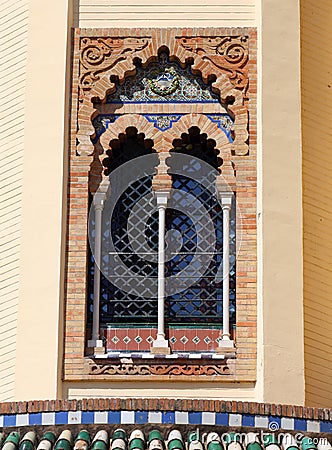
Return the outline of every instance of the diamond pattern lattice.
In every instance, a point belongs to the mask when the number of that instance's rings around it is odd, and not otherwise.
[[[201,135],[197,127],[192,127],[187,135],[183,134],[180,139],[173,142],[175,154],[184,153],[195,156],[189,163],[187,157],[185,166],[172,171],[172,161],[176,160],[175,155],[169,158],[173,187],[173,205],[178,205],[177,209],[169,207],[166,212],[166,233],[171,237],[167,239],[165,274],[168,285],[165,303],[165,312],[166,324],[222,324],[222,255],[223,245],[222,222],[222,208],[215,195],[215,189],[217,170],[221,162],[214,142]],[[142,199],[152,195],[152,175],[147,175],[129,184],[118,200],[112,215],[104,226],[102,238],[104,248],[113,248],[116,258],[109,252],[103,253],[102,264],[100,309],[101,313],[101,324],[157,324],[157,283],[138,283],[135,276],[156,281],[158,276],[156,255],[158,251],[158,212],[156,211],[146,219],[145,205]],[[235,324],[236,243],[235,202],[231,210],[230,229],[230,310],[231,322]],[[136,150],[126,153],[119,147],[118,151],[112,151],[107,165],[109,173],[130,158]],[[207,215],[213,226],[214,249],[210,252],[205,252],[211,236],[203,233],[199,234],[197,226]],[[93,277],[94,273],[93,260],[91,255],[89,269],[89,315],[91,320],[93,297]],[[128,225],[129,217],[134,215],[137,226],[131,230],[131,241],[128,236]],[[147,248],[155,256],[147,258]],[[196,208],[197,201],[204,208]],[[143,229],[144,239],[140,238]],[[208,164],[201,164],[204,159]],[[112,239],[113,247],[109,244]]]
[[[200,266],[209,263],[202,278],[194,282],[186,289],[168,297],[166,301],[168,318],[170,322],[180,322],[184,323],[191,322],[203,323],[210,322],[220,322],[222,317],[222,277],[218,276],[221,270],[222,258],[222,212],[220,204],[207,188],[197,181],[182,175],[173,175],[173,188],[177,190],[177,201],[181,204],[181,196],[183,191],[183,199],[189,200],[185,195],[186,191],[191,193],[194,203],[198,200],[204,205],[205,211],[209,214],[214,226],[216,243],[214,255],[204,255],[205,244],[201,239],[199,243],[192,219],[182,211],[168,210],[166,224],[168,229],[177,229],[182,235],[182,248],[166,265],[166,277],[177,276],[175,282],[179,288],[183,284],[188,284],[188,279],[191,275],[185,272],[185,280],[182,279],[181,272],[191,264],[196,252],[200,254],[198,262]],[[192,271],[193,281],[196,275],[195,269],[203,270],[195,265]],[[194,220],[202,219],[198,212]],[[186,204],[187,209],[190,205]],[[204,232],[202,236],[204,241]]]
[[[112,219],[109,228],[105,230],[103,235],[105,248],[111,248],[107,242],[111,232],[116,258],[104,256],[104,272],[110,274],[108,279],[102,274],[101,279],[101,319],[103,323],[153,323],[157,318],[157,302],[155,298],[156,293],[151,292],[151,285],[146,282],[146,286],[136,283],[132,273],[149,278],[157,278],[157,263],[146,258],[146,247],[135,235],[135,230],[131,231],[137,247],[134,252],[128,236],[127,226],[129,215],[133,214],[134,208],[144,196],[151,193],[152,176],[147,176],[130,184],[121,196],[115,207]],[[157,213],[152,215],[146,224],[144,224],[146,241],[150,247],[152,252],[158,252],[158,217]],[[144,216],[138,208],[136,222],[144,221]],[[123,264],[117,264],[117,258],[120,258]],[[117,286],[122,286],[122,289]]]

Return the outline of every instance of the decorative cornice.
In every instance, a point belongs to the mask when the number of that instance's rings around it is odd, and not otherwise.
[[[248,84],[248,72],[246,67],[248,60],[248,53],[249,49],[248,42],[248,36],[220,36],[218,37],[189,37],[177,38],[181,46],[188,51],[195,53],[200,56],[203,61],[209,61],[218,69],[227,75],[235,88],[246,92]]]
[[[80,43],[80,60],[81,64],[80,79],[79,83],[82,90],[86,91],[90,90],[95,83],[100,79],[99,75],[115,66],[118,62],[128,59],[126,58],[134,53],[143,50],[149,43],[149,38],[135,38],[129,37],[119,38],[107,37],[109,38],[95,37],[82,37]]]

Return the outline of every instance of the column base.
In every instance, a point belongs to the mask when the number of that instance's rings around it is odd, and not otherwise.
[[[171,351],[169,347],[152,347],[151,346],[150,351],[153,354],[162,355],[166,354],[167,355],[171,353]]]
[[[220,340],[216,349],[216,353],[235,353],[236,351],[235,344],[233,340],[226,339],[224,340]]]
[[[106,350],[103,344],[103,340],[99,339],[90,339],[92,340],[88,340],[88,348],[95,354],[105,354],[106,352]]]
[[[150,347],[150,352],[154,354],[170,354],[171,352],[169,345],[168,340],[162,339],[156,339],[153,343],[152,347]]]

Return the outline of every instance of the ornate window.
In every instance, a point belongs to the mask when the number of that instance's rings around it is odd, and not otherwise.
[[[69,199],[64,378],[70,380],[82,376],[93,379],[126,374],[149,375],[218,375],[232,379],[254,380],[256,319],[255,180],[256,175],[255,122],[255,30],[201,30],[199,36],[192,36],[190,30],[147,30],[137,37],[133,31],[105,30],[76,30],[74,51]],[[97,357],[108,359],[123,353],[167,355],[167,361],[187,353],[199,362],[174,371],[168,363],[161,366],[135,362],[133,367],[124,368],[121,361],[110,367],[95,362]],[[219,362],[209,368],[208,355]],[[227,351],[237,360],[231,364]]]
[[[227,273],[223,269],[223,248],[226,244],[223,235],[223,207],[218,196],[217,181],[222,163],[215,141],[211,139],[196,126],[191,126],[188,131],[173,141],[167,160],[169,184],[162,189],[153,189],[153,176],[159,163],[152,141],[134,127],[127,127],[126,131],[110,141],[108,155],[103,161],[106,177],[103,186],[109,185],[103,197],[103,216],[101,234],[101,255],[96,265],[93,256],[96,243],[94,214],[91,219],[92,249],[89,267],[89,307],[88,324],[94,324],[91,345],[95,346],[102,334],[108,351],[154,351],[162,353],[171,351],[215,351],[221,339],[230,339],[229,318],[235,325],[235,203],[226,207],[232,210],[231,229],[231,252],[229,252],[229,231],[227,238],[227,258],[232,260]],[[95,143],[99,141],[105,130],[119,119],[119,114],[108,114],[108,110],[145,104],[145,110],[156,109],[156,105],[165,103],[187,108],[195,104],[222,106],[219,114],[209,115],[209,121],[220,123],[220,129],[231,143],[232,117],[220,103],[210,86],[191,73],[190,66],[181,67],[178,63],[170,61],[166,53],[162,51],[157,61],[143,68],[138,64],[136,75],[125,79],[122,85],[117,84],[114,94],[108,94],[105,101],[95,100],[96,109],[100,111],[93,122],[96,130]],[[164,133],[185,114],[144,114],[145,118]],[[157,208],[165,200],[161,225]],[[166,249],[160,249],[162,242],[166,237]],[[230,186],[227,196],[232,196]],[[222,292],[226,289],[227,300]]]

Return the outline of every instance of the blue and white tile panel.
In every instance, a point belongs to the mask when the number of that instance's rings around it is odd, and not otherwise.
[[[318,433],[332,433],[332,422],[315,420],[291,418],[286,417],[224,413],[209,412],[159,411],[70,411],[66,412],[52,412],[0,415],[0,427],[11,427],[41,425],[91,424],[141,424],[152,423],[156,424],[199,425],[217,425],[238,428],[242,426],[269,429],[270,431],[289,430]]]

